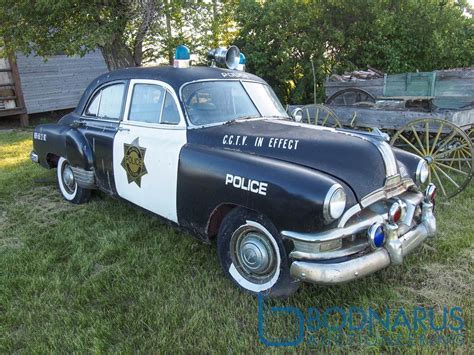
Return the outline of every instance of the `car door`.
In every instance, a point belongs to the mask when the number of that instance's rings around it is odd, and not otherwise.
[[[78,128],[88,141],[94,153],[94,165],[96,176],[96,184],[102,189],[111,193],[115,192],[114,178],[112,161],[113,143],[115,136],[122,118],[125,105],[127,81],[116,81],[105,84],[99,88],[92,94],[81,115],[80,125]]]
[[[165,83],[154,80],[130,80],[126,104],[124,118],[115,137],[113,145],[113,163],[116,187],[118,195],[127,200],[172,221],[177,222],[176,198],[177,192],[177,180],[179,156],[181,149],[186,143],[186,124],[176,95],[173,89]]]

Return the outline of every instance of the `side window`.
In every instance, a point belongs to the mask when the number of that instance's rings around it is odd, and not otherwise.
[[[120,116],[124,91],[124,84],[118,84],[114,85],[108,86],[102,90],[101,99],[99,105],[98,116],[103,118],[112,119],[120,119]]]
[[[89,105],[86,110],[85,114],[88,116],[97,116],[99,105],[101,95],[101,91],[97,92]]]
[[[161,121],[161,123],[166,124],[179,124],[180,118],[178,109],[174,100],[171,94],[167,92],[166,95],[163,111]]]
[[[155,84],[136,84],[133,89],[130,107],[129,121],[169,124],[178,124],[180,120],[179,111],[171,94],[167,90],[160,86]]]
[[[106,87],[95,94],[92,100],[89,104],[85,111],[85,115],[109,119],[120,119],[120,115],[122,107],[123,97],[125,86],[124,84],[115,84]]]
[[[135,121],[153,123],[159,123],[163,105],[164,97],[166,93],[165,89],[157,85],[149,84],[136,84],[133,89],[129,117],[129,121]]]

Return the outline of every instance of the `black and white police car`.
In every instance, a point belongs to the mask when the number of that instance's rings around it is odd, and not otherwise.
[[[75,111],[63,117],[58,124],[46,124],[35,127],[32,160],[47,168],[56,168],[60,191],[66,200],[75,203],[86,203],[95,189],[123,198],[172,222],[205,242],[217,238],[218,254],[224,273],[238,286],[252,293],[262,293],[269,296],[288,296],[297,289],[301,281],[325,284],[335,284],[357,279],[393,264],[400,264],[405,256],[437,230],[433,209],[436,187],[430,184],[423,193],[420,186],[427,180],[428,170],[426,163],[415,155],[390,147],[381,135],[306,125],[291,120],[268,84],[257,76],[238,70],[245,63],[237,47],[210,51],[211,67],[189,66],[189,50],[179,45],[174,66],[124,69],[107,73],[94,80],[86,90]],[[230,69],[218,69],[215,63],[227,65]]]

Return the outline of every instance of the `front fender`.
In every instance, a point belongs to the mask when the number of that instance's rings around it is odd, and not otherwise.
[[[418,165],[422,159],[418,156],[414,154],[405,151],[398,148],[392,147],[392,148],[397,160],[401,163],[402,163],[406,170],[407,175],[414,181],[416,181],[416,172]]]
[[[308,232],[331,227],[325,224],[322,210],[325,196],[332,185],[339,182],[345,189],[347,194],[347,209],[357,203],[356,199],[351,190],[341,182],[321,172],[294,164],[256,155],[230,150],[210,148],[205,146],[188,144],[181,150],[178,174],[177,206],[179,224],[206,238],[206,227],[210,216],[217,206],[224,204],[241,206],[262,213],[272,220],[278,230],[288,230]],[[229,175],[240,179],[241,184],[239,188],[230,181]],[[262,183],[267,185],[260,189]]]

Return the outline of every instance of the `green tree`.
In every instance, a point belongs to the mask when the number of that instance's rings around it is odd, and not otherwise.
[[[116,0],[100,1],[84,0],[79,2],[71,0],[0,0],[0,37],[5,39],[3,47],[9,53],[19,51],[28,54],[33,53],[45,57],[61,53],[69,55],[83,55],[89,51],[100,48],[109,69],[141,65],[148,62],[164,58],[171,63],[175,46],[181,43],[187,44],[202,55],[205,51],[205,47],[211,43],[226,42],[234,27],[232,23],[235,0],[215,0],[211,2],[196,2],[184,0],[138,0],[130,1]]]
[[[247,66],[248,70],[264,77],[275,90],[278,96],[286,103],[312,102],[314,89],[311,60],[315,64],[317,83],[317,90],[321,91],[321,83],[327,73],[327,67],[328,59],[325,54],[328,40],[332,35],[325,26],[325,22],[320,19],[321,8],[307,1],[270,1],[259,3],[248,0],[242,0],[235,16],[240,27],[240,32],[236,42],[247,57]]]
[[[439,0],[273,0],[260,2],[242,0],[236,12],[236,17],[240,30],[237,42],[247,56],[249,70],[267,79],[282,100],[288,103],[313,103],[315,91],[321,102],[324,95],[322,85],[326,76],[334,72],[357,69],[366,69],[368,65],[390,73],[469,66],[474,64],[474,18],[463,15],[464,11],[473,13],[466,0]],[[313,83],[312,60],[314,64],[316,83]]]
[[[338,32],[337,40],[333,44],[339,71],[345,69],[364,68],[369,65],[388,72],[402,72],[420,70],[427,71],[458,66],[468,66],[473,64],[474,44],[473,19],[463,15],[463,10],[469,7],[466,1],[414,0],[353,0],[349,2],[342,0],[331,0],[325,8],[324,17],[331,28]]]
[[[29,54],[33,52],[45,57],[61,52],[70,55],[82,54],[100,47],[109,69],[139,65],[143,62],[143,42],[151,25],[156,18],[162,4],[156,0],[122,1],[118,0],[102,1],[43,0],[39,1],[17,0],[0,0],[0,37],[5,38],[5,48],[8,52],[19,51]]]

